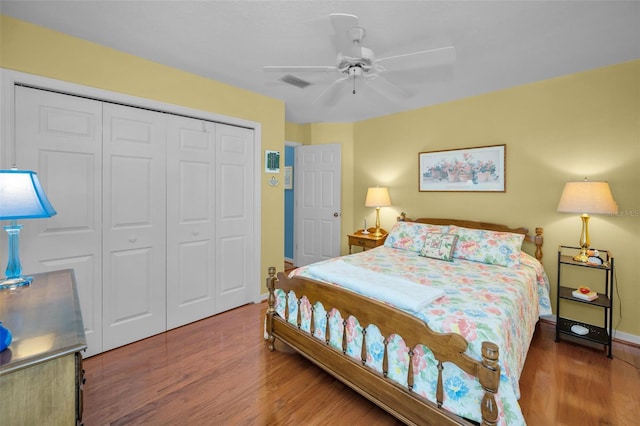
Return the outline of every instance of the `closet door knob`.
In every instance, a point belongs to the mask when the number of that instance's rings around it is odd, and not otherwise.
[[[137,241],[137,237],[132,235],[132,237],[131,235],[128,239],[129,242],[133,243]]]

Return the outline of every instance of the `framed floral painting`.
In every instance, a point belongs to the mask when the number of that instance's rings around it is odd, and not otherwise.
[[[506,144],[489,146],[436,151],[419,153],[419,191],[453,191],[506,192]]]

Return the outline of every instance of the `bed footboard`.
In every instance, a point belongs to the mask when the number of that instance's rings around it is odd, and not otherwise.
[[[482,342],[482,360],[478,361],[464,354],[468,344],[462,336],[452,333],[436,333],[421,320],[390,306],[365,297],[339,287],[302,277],[289,278],[282,272],[277,275],[274,267],[270,267],[266,284],[269,292],[266,316],[266,330],[269,350],[274,351],[277,338],[353,389],[405,423],[414,425],[473,424],[449,412],[442,408],[444,393],[442,375],[445,362],[453,363],[465,372],[477,378],[484,392],[480,407],[483,425],[496,425],[498,417],[498,411],[495,395],[498,389],[500,373],[498,346],[490,342]],[[385,338],[385,347],[388,337],[394,334],[401,336],[409,350],[409,360],[405,387],[387,377],[388,365],[387,350],[384,351],[382,374],[366,364],[367,354],[366,344],[362,344],[361,362],[347,355],[346,328],[347,321],[343,320],[342,351],[329,344],[330,339],[328,321],[324,340],[314,337],[313,318],[315,311],[311,310],[311,331],[304,331],[301,326],[301,309],[297,309],[297,319],[289,318],[289,305],[285,310],[285,318],[276,312],[276,289],[280,289],[287,294],[294,292],[297,298],[298,306],[305,297],[313,307],[319,301],[324,307],[328,318],[330,310],[336,309],[344,319],[354,317],[363,325],[375,324]],[[429,348],[437,361],[438,374],[435,403],[413,392],[413,350],[419,343]]]

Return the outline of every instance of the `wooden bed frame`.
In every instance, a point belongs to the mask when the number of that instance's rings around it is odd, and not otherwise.
[[[297,276],[290,278],[283,272],[276,274],[275,267],[270,267],[266,281],[269,294],[266,316],[266,328],[269,350],[274,351],[276,340],[286,344],[336,378],[403,422],[410,425],[443,425],[447,424],[470,425],[474,423],[442,409],[443,395],[442,371],[444,362],[451,362],[467,373],[477,378],[485,392],[481,403],[482,425],[493,425],[497,424],[498,412],[495,396],[498,389],[500,373],[498,346],[491,342],[482,342],[482,360],[478,361],[466,355],[467,341],[460,335],[453,333],[438,333],[431,330],[425,322],[400,310],[342,288],[311,279]],[[275,288],[281,289],[287,293],[294,290],[299,304],[304,295],[313,306],[319,300],[328,314],[333,309],[338,310],[344,320],[353,315],[364,327],[375,323],[384,337],[393,334],[401,335],[409,349],[421,344],[431,349],[438,363],[438,380],[436,394],[436,404],[413,392],[413,372],[411,359],[413,352],[409,350],[408,386],[402,386],[386,377],[388,362],[386,350],[384,354],[383,375],[366,365],[366,345],[362,345],[361,363],[346,354],[346,319],[343,323],[342,351],[330,346],[329,326],[325,332],[325,342],[313,336],[314,325],[312,309],[311,333],[301,330],[300,308],[296,319],[297,327],[289,322],[289,310],[287,305],[286,319],[277,314],[275,308]],[[543,229],[536,227],[536,236],[529,235],[527,228],[510,228],[504,225],[474,221],[434,218],[420,218],[414,222],[519,233],[525,235],[525,240],[536,245],[535,257],[542,260]],[[403,216],[399,219],[409,221]]]

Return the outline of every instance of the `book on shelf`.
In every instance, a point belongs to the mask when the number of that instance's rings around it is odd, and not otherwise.
[[[598,293],[593,291],[589,291],[588,293],[583,293],[578,289],[574,290],[573,289],[572,296],[575,298],[582,299],[580,300],[592,301],[598,298]]]

